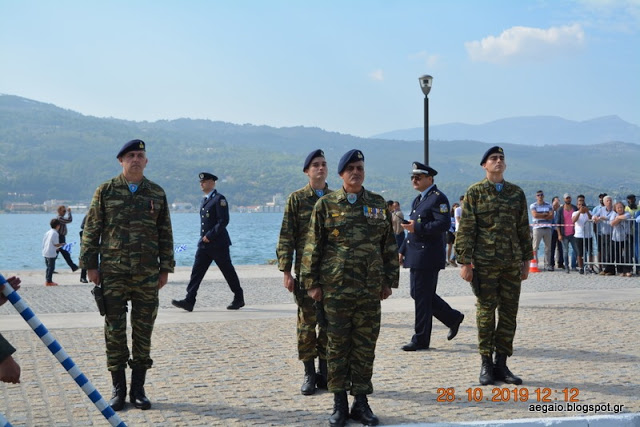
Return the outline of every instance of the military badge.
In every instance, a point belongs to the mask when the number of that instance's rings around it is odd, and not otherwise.
[[[338,229],[334,229],[332,233],[331,234],[336,237],[337,237],[340,233]]]
[[[445,204],[440,204],[440,211],[441,213],[445,213],[449,212],[449,209],[447,205]]]
[[[227,205],[226,199],[222,198],[220,201],[220,206],[224,207],[228,206]]]
[[[354,204],[356,202],[357,198],[357,194],[353,193],[348,193],[347,195],[347,199],[350,204]]]

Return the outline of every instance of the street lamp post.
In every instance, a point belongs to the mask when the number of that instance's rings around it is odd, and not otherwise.
[[[432,85],[433,77],[429,75],[422,75],[419,79],[421,89],[425,96],[424,101],[424,159],[425,165],[429,165],[429,106],[428,95],[431,89]]]

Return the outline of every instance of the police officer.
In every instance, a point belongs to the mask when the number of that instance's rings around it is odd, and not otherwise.
[[[512,355],[521,284],[528,277],[530,262],[533,257],[532,241],[528,222],[528,207],[524,193],[520,187],[504,180],[506,165],[504,152],[501,147],[495,146],[486,151],[480,163],[487,173],[485,179],[469,187],[464,198],[462,215],[455,243],[457,261],[462,264],[460,276],[470,283],[476,273],[480,288],[475,290],[477,301],[477,319],[479,347],[482,362],[479,380],[482,385],[492,384],[496,381],[519,385],[523,381],[511,372],[506,364],[506,359]],[[496,309],[498,313],[498,321],[496,326]],[[495,362],[491,359],[495,350]]]
[[[245,305],[242,289],[236,272],[231,260],[229,248],[231,242],[226,228],[229,222],[229,210],[226,198],[215,190],[217,176],[207,172],[201,172],[199,176],[201,189],[205,195],[201,203],[200,211],[201,221],[200,234],[201,236],[196,253],[190,280],[187,286],[187,294],[184,300],[172,300],[172,305],[190,312],[193,310],[196,300],[197,291],[211,263],[215,261],[234,295],[233,301],[226,308],[230,310],[238,310]]]
[[[142,140],[136,139],[125,143],[116,156],[123,169],[122,174],[100,185],[95,192],[88,212],[83,234],[80,257],[80,267],[86,269],[89,281],[102,286],[106,310],[105,321],[105,331],[107,366],[112,375],[113,393],[110,404],[116,412],[124,407],[126,395],[126,383],[125,370],[127,363],[133,369],[129,397],[134,406],[144,410],[152,406],[145,394],[144,387],[147,368],[151,368],[153,361],[150,357],[151,336],[159,305],[158,292],[166,283],[175,266],[172,230],[168,204],[164,190],[158,185],[144,177],[143,172],[147,164],[145,144]],[[127,301],[131,301],[132,347],[131,360],[127,343]]]
[[[454,339],[465,316],[460,312],[451,308],[436,292],[439,270],[445,269],[445,235],[451,224],[449,200],[434,184],[434,178],[437,173],[435,169],[418,162],[414,162],[411,178],[414,189],[420,193],[413,202],[410,220],[401,226],[409,233],[400,250],[400,261],[405,268],[410,268],[410,294],[415,303],[415,332],[410,342],[402,347],[403,351],[429,350],[433,316],[449,327],[448,340]]]
[[[344,426],[349,416],[367,425],[377,425],[379,421],[368,404],[367,395],[373,393],[372,378],[375,348],[380,329],[381,311],[381,300],[388,298],[398,285],[399,271],[397,248],[390,218],[384,198],[365,189],[363,185],[365,176],[364,156],[360,150],[350,150],[341,157],[338,167],[338,172],[343,182],[342,188],[319,199],[312,212],[310,226],[304,250],[301,272],[302,283],[310,296],[317,301],[323,300],[328,323],[327,332],[328,340],[327,353],[329,377],[328,390],[334,394],[334,409],[329,421],[331,426]],[[347,389],[356,397],[349,414]]]
[[[330,192],[329,188],[326,182],[327,174],[327,163],[323,151],[318,149],[311,152],[306,158],[303,165],[303,171],[309,178],[308,185],[290,194],[286,204],[277,248],[278,268],[284,275],[284,286],[289,292],[293,292],[298,309],[297,324],[297,339],[298,357],[304,363],[305,371],[301,392],[304,396],[314,394],[316,388],[326,388],[327,372],[326,349],[327,342],[326,325],[317,317],[314,301],[300,285],[299,279],[301,262],[312,210],[318,199]],[[295,279],[291,274],[295,251]],[[316,373],[314,360],[317,356],[319,360],[318,372]],[[318,330],[316,335],[316,326]]]

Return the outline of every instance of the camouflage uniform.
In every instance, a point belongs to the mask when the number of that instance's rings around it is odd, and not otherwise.
[[[321,198],[314,207],[301,266],[301,281],[306,290],[321,286],[328,325],[328,345],[327,350],[329,378],[328,390],[334,393],[350,390],[352,395],[369,394],[374,390],[371,381],[376,342],[379,334],[381,316],[380,295],[384,284],[391,288],[398,288],[399,270],[397,248],[391,222],[384,198],[363,188],[354,204],[349,203],[343,188]]]
[[[158,276],[160,271],[173,272],[175,264],[173,252],[173,241],[169,207],[164,190],[144,177],[135,194],[130,191],[126,180],[122,174],[98,186],[93,197],[83,233],[80,257],[80,264],[83,269],[100,269],[106,309],[105,329],[107,364],[109,371],[117,371],[125,368],[128,362],[132,368],[149,369],[153,362],[150,356],[150,340],[158,308]],[[126,333],[126,322],[127,304],[130,299],[132,304],[131,322],[132,330],[132,357],[130,361]]]
[[[300,279],[300,266],[313,208],[319,197],[309,183],[306,186],[294,192],[289,195],[285,209],[277,248],[278,266],[279,270],[285,272],[291,272],[293,261],[293,254],[295,250],[295,278]],[[298,279],[296,281],[296,289],[294,289],[294,296],[298,309],[297,329],[298,351],[299,359],[303,361],[313,360],[317,357],[326,360],[327,335],[325,326],[318,324],[318,332],[316,336],[316,327],[317,321],[315,308],[313,307],[314,301],[301,286]],[[325,195],[331,192],[326,184],[323,191]]]
[[[477,298],[477,321],[479,345],[479,353],[484,356],[491,355],[495,351],[508,356],[512,355],[521,284],[521,274],[522,262],[534,259],[528,217],[528,207],[525,196],[521,188],[505,180],[501,192],[497,191],[494,184],[486,179],[470,186],[464,198],[462,215],[455,242],[456,258],[462,264],[473,264],[480,281],[480,294]],[[498,311],[498,324],[496,328],[495,315],[496,307]]]

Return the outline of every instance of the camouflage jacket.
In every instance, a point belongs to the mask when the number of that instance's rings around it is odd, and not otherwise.
[[[533,252],[528,217],[528,207],[524,193],[521,188],[514,184],[505,181],[501,192],[496,191],[495,185],[486,178],[482,181],[474,184],[469,187],[464,198],[461,218],[455,241],[456,259],[459,263],[481,265],[492,265],[496,263],[516,263],[533,259]]]
[[[383,197],[363,189],[354,205],[348,203],[346,191],[342,188],[319,199],[314,207],[304,250],[301,268],[301,281],[304,288],[309,289],[321,286],[325,294],[368,294],[377,298],[384,285],[393,288],[398,288],[399,266],[396,242],[393,233],[390,214],[386,208],[386,203]]]
[[[122,174],[98,186],[94,194],[84,227],[80,256],[80,266],[85,269],[99,269],[104,273],[137,274],[151,274],[160,271],[173,272],[175,264],[174,257],[172,229],[169,208],[164,190],[159,186],[144,177],[135,194],[129,190],[127,181]]]
[[[304,187],[291,193],[288,197],[283,217],[278,244],[276,250],[278,262],[278,267],[280,271],[291,271],[294,259],[293,255],[295,251],[295,274],[298,278],[300,274],[300,267],[306,238],[309,228],[310,219],[313,208],[319,197],[309,183]],[[325,183],[324,192],[325,195],[331,192]]]

